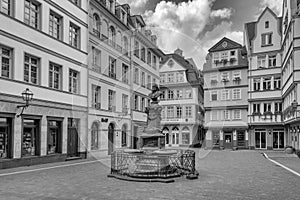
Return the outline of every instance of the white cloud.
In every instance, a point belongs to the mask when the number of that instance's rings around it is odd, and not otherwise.
[[[212,5],[215,0],[190,0],[190,1],[177,4],[173,2],[162,1],[158,3],[154,11],[146,11],[143,16],[146,23],[158,37],[158,46],[166,53],[172,53],[175,49],[180,48],[184,51],[184,57],[193,57],[199,68],[202,68],[208,49],[214,45],[220,39],[226,36],[240,42],[242,39],[242,33],[232,31],[232,23],[227,21],[233,13],[232,8],[224,8],[217,10],[212,10]],[[206,27],[210,22],[217,23],[214,28],[199,39],[198,37],[199,33],[203,33]],[[222,22],[225,18],[227,20]]]
[[[141,12],[145,7],[145,6],[149,0],[118,0],[118,3],[123,4],[129,4],[131,9],[131,13],[134,14],[141,14]]]
[[[274,11],[277,15],[281,15],[282,8],[283,4],[283,0],[262,0],[260,3],[262,7],[262,10],[267,6]]]
[[[228,18],[226,19],[230,18],[233,12],[233,9],[231,8],[222,8],[224,9],[215,10],[211,12],[210,16],[213,17],[218,17],[223,19]]]

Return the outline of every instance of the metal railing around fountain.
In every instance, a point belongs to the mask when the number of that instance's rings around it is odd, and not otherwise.
[[[168,155],[158,154],[146,152],[131,152],[117,151],[113,152],[111,159],[111,174],[139,178],[169,178],[184,175],[194,174],[196,172],[195,167],[195,152],[190,150],[177,150],[177,153]]]

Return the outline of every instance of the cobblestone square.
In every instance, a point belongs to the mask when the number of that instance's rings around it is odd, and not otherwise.
[[[109,165],[110,161],[108,157],[95,161],[85,160],[18,168],[14,169],[2,170],[0,176],[0,199],[6,200],[33,199],[41,199],[45,200],[60,199],[68,200],[75,199],[141,199],[153,200],[170,199],[231,199],[286,199],[295,200],[299,199],[300,194],[299,190],[300,178],[269,161],[258,151],[209,151],[196,149],[197,155],[197,161],[196,166],[200,174],[198,180],[188,180],[183,177],[178,179],[173,183],[142,183],[123,181],[106,177],[110,170]],[[7,175],[2,174],[17,172],[22,170],[33,170],[30,172]],[[50,168],[38,171],[40,168]],[[54,167],[56,166],[66,166],[64,167]]]

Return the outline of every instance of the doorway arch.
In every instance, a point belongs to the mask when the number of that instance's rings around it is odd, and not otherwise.
[[[114,145],[115,129],[115,125],[114,123],[110,123],[108,126],[108,154],[110,155],[114,150]]]

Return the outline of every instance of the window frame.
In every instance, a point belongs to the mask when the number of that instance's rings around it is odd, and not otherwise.
[[[70,22],[69,25],[69,45],[70,45],[75,48],[80,49],[81,47],[81,28],[79,26],[72,22]]]
[[[41,3],[38,2],[34,0],[25,0],[24,3],[24,23],[33,28],[40,30],[41,28]],[[32,24],[32,12],[35,13],[36,17],[35,16],[34,24]],[[36,6],[37,9],[35,10],[33,10],[32,5]],[[27,8],[29,11],[29,13],[26,13]],[[26,19],[27,14],[29,17],[29,19]],[[30,3],[28,4],[30,5],[26,5],[26,2]]]
[[[58,40],[63,40],[63,17],[52,10],[50,8],[49,17],[49,35]],[[53,34],[55,29],[54,30],[55,24],[57,28],[58,26],[58,32],[56,34],[58,35],[56,36]],[[58,19],[58,22],[56,22],[56,21],[52,19],[54,18]],[[52,27],[52,31],[51,30]],[[52,34],[50,33],[52,32]]]
[[[75,70],[70,68],[69,71],[69,92],[74,94],[78,94],[80,93],[79,89],[80,91],[80,74],[79,72]],[[76,86],[74,87],[74,82],[76,79]],[[74,91],[74,88],[75,88],[76,91]],[[76,77],[74,76],[76,73]]]
[[[32,84],[39,85],[40,85],[40,65],[41,61],[39,57],[26,53],[24,55],[24,72],[23,70],[24,74],[23,73],[24,77],[24,81]],[[36,76],[35,80],[36,78],[36,83],[32,82],[32,67],[35,67],[36,69]],[[27,66],[28,64],[28,80],[25,79],[26,64]],[[32,64],[31,61],[32,59],[36,59],[36,65]],[[26,62],[26,57],[29,57],[30,62]]]
[[[48,83],[50,88],[58,90],[62,90],[62,65],[57,64],[53,62],[50,62],[49,65],[49,75],[48,79],[49,77]],[[53,75],[57,75],[57,73],[59,77],[58,78],[58,88],[55,87],[55,76]],[[52,81],[50,77],[50,76],[51,73],[52,75]],[[58,68],[58,71],[55,70],[55,68]],[[50,85],[50,80],[51,82],[51,83]]]
[[[13,54],[13,50],[12,48],[0,45],[0,64],[1,68],[0,73],[0,77],[5,78],[11,79],[12,77],[13,71],[13,59],[14,55]],[[7,53],[10,55],[7,55],[3,54],[3,49],[10,53]],[[9,76],[3,76],[4,73],[2,72],[7,71],[8,75]],[[7,58],[8,64],[3,61]],[[5,69],[6,68],[8,69]]]

